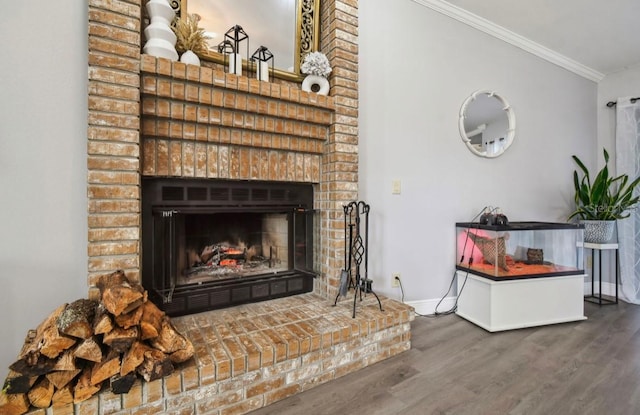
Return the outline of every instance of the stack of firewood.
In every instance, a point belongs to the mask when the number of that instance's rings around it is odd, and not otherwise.
[[[29,332],[16,362],[12,364],[0,397],[0,415],[24,414],[32,406],[39,408],[54,407],[84,401],[108,386],[112,392],[117,394],[128,393],[138,376],[147,381],[158,379],[173,372],[175,364],[184,362],[193,356],[194,348],[190,341],[176,330],[167,316],[147,298],[147,294],[140,284],[129,281],[121,270],[101,278],[97,285],[100,291],[100,301],[81,299],[57,308],[36,329]]]

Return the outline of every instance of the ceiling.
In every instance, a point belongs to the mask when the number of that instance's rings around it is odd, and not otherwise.
[[[529,0],[525,1],[501,0],[413,0],[451,16],[456,13],[474,21],[477,25],[494,26],[491,30],[508,34],[512,33],[514,38],[522,37],[523,42],[548,54],[558,55],[554,59],[585,67],[584,71],[593,73],[592,79],[597,81],[606,75],[640,65],[640,0]]]

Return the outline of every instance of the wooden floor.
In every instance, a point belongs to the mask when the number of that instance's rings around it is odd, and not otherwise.
[[[457,414],[523,414],[528,415],[571,414],[640,414],[640,306],[625,303],[603,306],[585,303],[585,321],[495,333],[490,333],[454,315],[432,318],[417,317],[412,324],[412,349],[400,355],[256,411],[250,415],[322,415]]]

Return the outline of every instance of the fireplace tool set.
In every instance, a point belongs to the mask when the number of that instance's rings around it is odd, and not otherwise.
[[[344,267],[341,272],[339,290],[334,303],[336,306],[340,296],[347,296],[349,288],[354,288],[353,317],[355,319],[357,299],[363,300],[363,295],[370,293],[376,297],[381,311],[383,310],[380,300],[376,293],[372,289],[372,280],[368,278],[368,239],[370,206],[363,201],[353,201],[343,207],[344,212],[345,250]],[[362,232],[361,225],[361,220],[364,216],[364,232]],[[364,267],[364,275],[361,274],[362,267]]]

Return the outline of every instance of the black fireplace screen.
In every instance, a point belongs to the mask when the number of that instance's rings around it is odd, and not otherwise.
[[[314,265],[314,238],[318,235],[316,215],[313,210],[313,189],[311,185],[286,183],[180,179],[149,178],[143,180],[143,225],[142,229],[143,255],[142,277],[151,299],[170,315],[180,315],[244,303],[258,301],[311,291]]]

